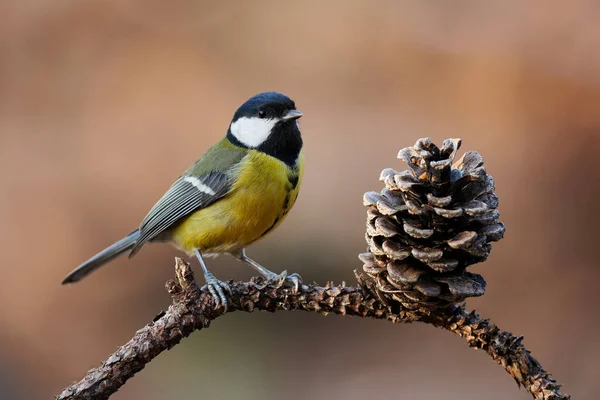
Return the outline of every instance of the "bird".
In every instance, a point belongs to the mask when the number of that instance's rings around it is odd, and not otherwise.
[[[215,307],[223,306],[226,310],[228,302],[225,292],[231,293],[230,285],[217,279],[207,268],[205,258],[228,254],[249,265],[262,275],[268,283],[291,284],[297,291],[302,282],[298,274],[274,273],[247,256],[246,247],[264,237],[280,225],[296,201],[303,176],[304,165],[303,142],[298,121],[303,114],[296,109],[295,102],[285,95],[277,92],[262,92],[248,99],[235,112],[224,137],[211,147],[176,180],[145,216],[137,229],[84,262],[67,275],[61,284],[69,284],[79,281],[95,270],[127,252],[130,259],[147,243],[168,242],[191,257],[196,257],[203,271],[207,289],[215,299]]]

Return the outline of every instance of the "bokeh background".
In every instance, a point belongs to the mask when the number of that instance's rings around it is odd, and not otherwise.
[[[272,270],[298,271],[306,281],[353,280],[353,269],[361,267],[356,255],[365,250],[363,192],[382,188],[377,175],[385,166],[403,170],[396,151],[427,135],[440,144],[445,137],[463,137],[463,150],[478,149],[495,179],[507,232],[486,263],[475,268],[488,279],[487,294],[468,303],[503,328],[525,336],[525,343],[576,399],[592,398],[597,389],[600,316],[598,241],[600,182],[600,7],[596,1],[379,1],[235,2],[132,0],[3,0],[0,11],[0,399],[48,399],[95,366],[170,303],[163,283],[173,276],[174,248],[148,245],[134,260],[120,259],[79,284],[62,288],[59,281],[77,264],[130,231],[179,174],[224,133],[236,107],[256,92],[274,89],[290,95],[306,116],[301,120],[307,159],[305,179],[296,207],[278,231],[250,249],[250,254]],[[324,317],[299,313],[229,314],[160,356],[116,394],[113,399],[303,399],[307,398],[528,399],[529,395],[483,353],[468,349],[463,340],[424,324],[402,325],[337,316]],[[219,278],[249,279],[251,271],[233,259],[223,257],[210,263]]]

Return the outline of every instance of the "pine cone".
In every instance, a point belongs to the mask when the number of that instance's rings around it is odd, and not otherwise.
[[[468,297],[484,295],[486,284],[481,275],[467,272],[466,268],[471,265],[486,260],[491,250],[490,242],[502,239],[505,229],[504,225],[498,222],[498,199],[494,192],[494,182],[492,177],[486,173],[482,157],[475,151],[466,152],[459,161],[451,165],[461,143],[460,139],[446,139],[441,149],[434,145],[429,138],[418,139],[414,147],[403,148],[398,155],[411,169],[400,173],[386,168],[379,179],[387,186],[379,193],[370,191],[364,195],[364,204],[368,206],[367,229],[366,238],[369,252],[360,255],[364,271],[375,279],[379,290],[390,295],[406,307],[415,308],[419,306],[440,307],[463,301]]]

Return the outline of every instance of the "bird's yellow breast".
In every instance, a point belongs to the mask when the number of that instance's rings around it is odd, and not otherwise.
[[[230,191],[226,196],[207,207],[193,212],[171,230],[171,238],[179,248],[189,253],[196,249],[208,254],[238,251],[269,233],[281,223],[295,202],[297,197],[303,174],[303,154],[300,153],[296,168],[292,169],[277,159],[255,150],[250,150],[239,166],[238,176]]]

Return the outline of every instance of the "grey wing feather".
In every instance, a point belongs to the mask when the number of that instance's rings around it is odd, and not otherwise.
[[[230,191],[229,175],[224,172],[214,171],[200,177],[184,176],[180,177],[154,206],[146,216],[140,226],[140,236],[131,250],[129,257],[133,256],[144,244],[171,227],[179,220],[194,211],[201,208],[206,207],[226,195]]]

